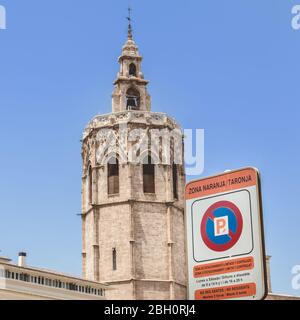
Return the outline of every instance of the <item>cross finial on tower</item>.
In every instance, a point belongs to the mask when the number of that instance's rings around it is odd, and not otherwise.
[[[128,39],[132,39],[132,28],[131,21],[132,23],[131,14],[132,10],[130,6],[128,8],[128,15],[127,19],[129,23],[128,26]]]

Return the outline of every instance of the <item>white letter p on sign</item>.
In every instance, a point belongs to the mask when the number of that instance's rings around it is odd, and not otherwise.
[[[228,217],[229,216],[225,216],[223,217],[219,217],[214,219],[214,232],[215,236],[227,235],[229,234]]]

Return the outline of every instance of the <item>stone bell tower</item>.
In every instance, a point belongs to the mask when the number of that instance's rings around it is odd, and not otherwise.
[[[84,130],[82,142],[83,173],[82,180],[82,247],[83,276],[89,279],[106,283],[112,288],[107,294],[108,299],[186,299],[186,263],[185,248],[184,201],[185,175],[183,157],[183,143],[180,126],[166,114],[151,112],[151,100],[147,90],[148,81],[144,79],[141,69],[142,58],[132,36],[131,22],[129,23],[127,40],[119,58],[120,70],[114,83],[115,88],[112,97],[112,114],[95,116]],[[158,145],[154,143],[153,135],[157,137]]]
[[[128,38],[122,50],[122,54],[119,58],[120,70],[114,83],[115,87],[112,98],[112,111],[115,112],[130,110],[150,111],[151,105],[151,99],[147,91],[147,85],[149,81],[145,80],[141,68],[142,57],[139,54],[138,49],[132,37],[132,33],[131,24],[129,24],[128,34]]]

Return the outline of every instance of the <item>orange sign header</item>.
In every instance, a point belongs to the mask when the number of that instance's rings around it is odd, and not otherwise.
[[[230,172],[224,174],[188,183],[186,187],[186,200],[210,195],[225,192],[252,186],[257,184],[257,179],[258,173],[256,169],[252,168],[248,168]]]

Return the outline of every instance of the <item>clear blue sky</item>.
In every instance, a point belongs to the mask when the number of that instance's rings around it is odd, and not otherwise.
[[[143,70],[146,78],[151,81],[149,88],[153,101],[153,110],[166,112],[173,116],[186,128],[205,128],[205,176],[225,170],[251,165],[259,168],[262,174],[267,251],[272,257],[272,281],[274,291],[297,294],[291,287],[291,267],[300,263],[299,238],[300,216],[299,204],[300,158],[299,119],[300,32],[291,28],[291,8],[300,1],[274,0],[236,0],[132,1],[135,39],[144,57]],[[28,251],[30,265],[46,267],[77,274],[81,273],[81,221],[77,215],[81,209],[81,150],[80,139],[83,128],[94,115],[111,112],[112,83],[118,70],[117,57],[126,38],[126,19],[128,0],[97,1],[51,0],[0,0],[7,10],[7,31],[0,30],[0,134],[1,138],[0,221],[0,254],[15,258],[19,249]]]

